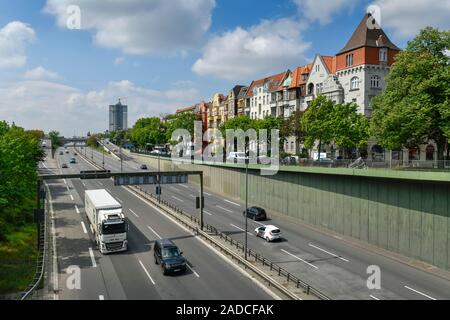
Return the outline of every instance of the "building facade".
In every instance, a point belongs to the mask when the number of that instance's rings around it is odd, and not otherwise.
[[[128,128],[128,106],[126,105],[122,105],[122,104],[119,98],[119,102],[115,105],[110,105],[109,108],[109,132],[115,132],[125,130],[129,129]]]

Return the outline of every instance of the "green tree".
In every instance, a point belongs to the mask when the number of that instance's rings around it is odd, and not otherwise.
[[[450,46],[450,31],[441,31],[428,27],[421,31],[415,39],[409,42],[407,48],[397,55],[396,59],[387,78],[386,90],[380,95],[373,99],[373,115],[371,123],[371,132],[382,145],[390,149],[398,149],[404,146],[425,143],[430,140],[434,140],[437,145],[438,160],[443,160],[445,146],[450,136],[450,60],[448,53]]]
[[[304,112],[300,111],[296,111],[283,122],[280,131],[280,136],[287,137],[294,136],[296,139],[296,151],[300,153],[299,146],[305,139],[305,133],[303,129],[302,119],[303,119]]]
[[[310,149],[314,146],[315,142],[318,141],[319,158],[320,160],[320,154],[323,144],[328,144],[333,140],[334,134],[334,123],[333,119],[334,103],[323,96],[319,96],[313,100],[303,116],[302,120],[305,137],[305,146]]]
[[[369,121],[365,116],[357,112],[357,105],[353,103],[349,103],[345,104],[335,104],[331,116],[331,124],[333,128],[332,135],[332,139],[340,148],[344,149],[346,158],[350,157],[349,150],[354,147],[359,149],[367,145],[367,143],[369,136]]]
[[[135,144],[142,148],[146,148],[147,144],[151,144],[155,145],[162,144],[166,142],[166,134],[165,136],[166,128],[165,126],[157,116],[152,118],[143,118],[138,120],[130,131],[127,137]]]
[[[184,129],[190,132],[192,141],[194,136],[194,123],[197,119],[197,117],[194,113],[190,112],[181,113],[172,115],[170,115],[166,118],[166,123],[167,129],[165,133],[166,137],[166,141],[170,141],[170,143],[178,143],[174,141],[171,141],[173,132],[178,129]]]
[[[0,240],[3,240],[8,231],[13,229],[32,219],[32,210],[34,209],[37,181],[37,163],[43,158],[44,154],[39,145],[39,140],[31,133],[26,131],[21,128],[14,125],[10,126],[5,122],[0,122],[0,210]]]
[[[52,131],[48,134],[50,141],[51,139],[51,148],[52,158],[54,158],[55,150],[62,146],[62,137],[61,137],[59,132],[57,131]]]
[[[87,146],[95,148],[97,148],[99,145],[98,139],[97,135],[93,134],[95,135],[91,135],[88,137],[86,142]]]

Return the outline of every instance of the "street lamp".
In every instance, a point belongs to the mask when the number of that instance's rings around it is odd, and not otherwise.
[[[247,255],[248,235],[248,168],[249,160],[248,145],[246,142],[245,149],[245,156],[246,172],[246,176],[245,181],[246,179],[245,186],[246,190],[245,191],[245,209],[244,213],[245,219],[245,249],[244,247],[245,260],[247,260]]]

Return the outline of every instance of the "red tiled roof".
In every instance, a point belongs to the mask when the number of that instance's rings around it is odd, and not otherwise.
[[[188,106],[190,107],[181,108],[183,109],[179,109],[175,112],[178,113],[176,114],[181,113],[189,111],[195,110],[196,106]]]
[[[312,64],[309,64],[301,67],[297,67],[294,71],[292,75],[292,79],[293,77],[290,87],[289,85],[289,89],[291,89],[299,86],[306,83],[306,81],[303,81],[302,76],[304,74],[308,74],[310,73],[312,68]]]
[[[336,56],[321,56],[325,64],[328,69],[329,73],[333,74],[335,73],[337,68],[336,65]]]
[[[277,88],[283,84],[283,82],[287,76],[288,75],[288,71],[287,71],[274,75],[261,79],[252,81],[252,82],[247,92],[246,98],[247,97],[253,97],[253,90],[256,86],[260,86],[267,82],[271,81],[271,83],[269,87],[269,91],[276,91]]]

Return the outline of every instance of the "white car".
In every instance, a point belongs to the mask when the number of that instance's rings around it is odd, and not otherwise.
[[[268,242],[274,241],[275,240],[279,240],[281,237],[281,232],[279,228],[275,226],[271,225],[265,225],[267,226],[262,226],[255,229],[255,235],[264,239]]]

